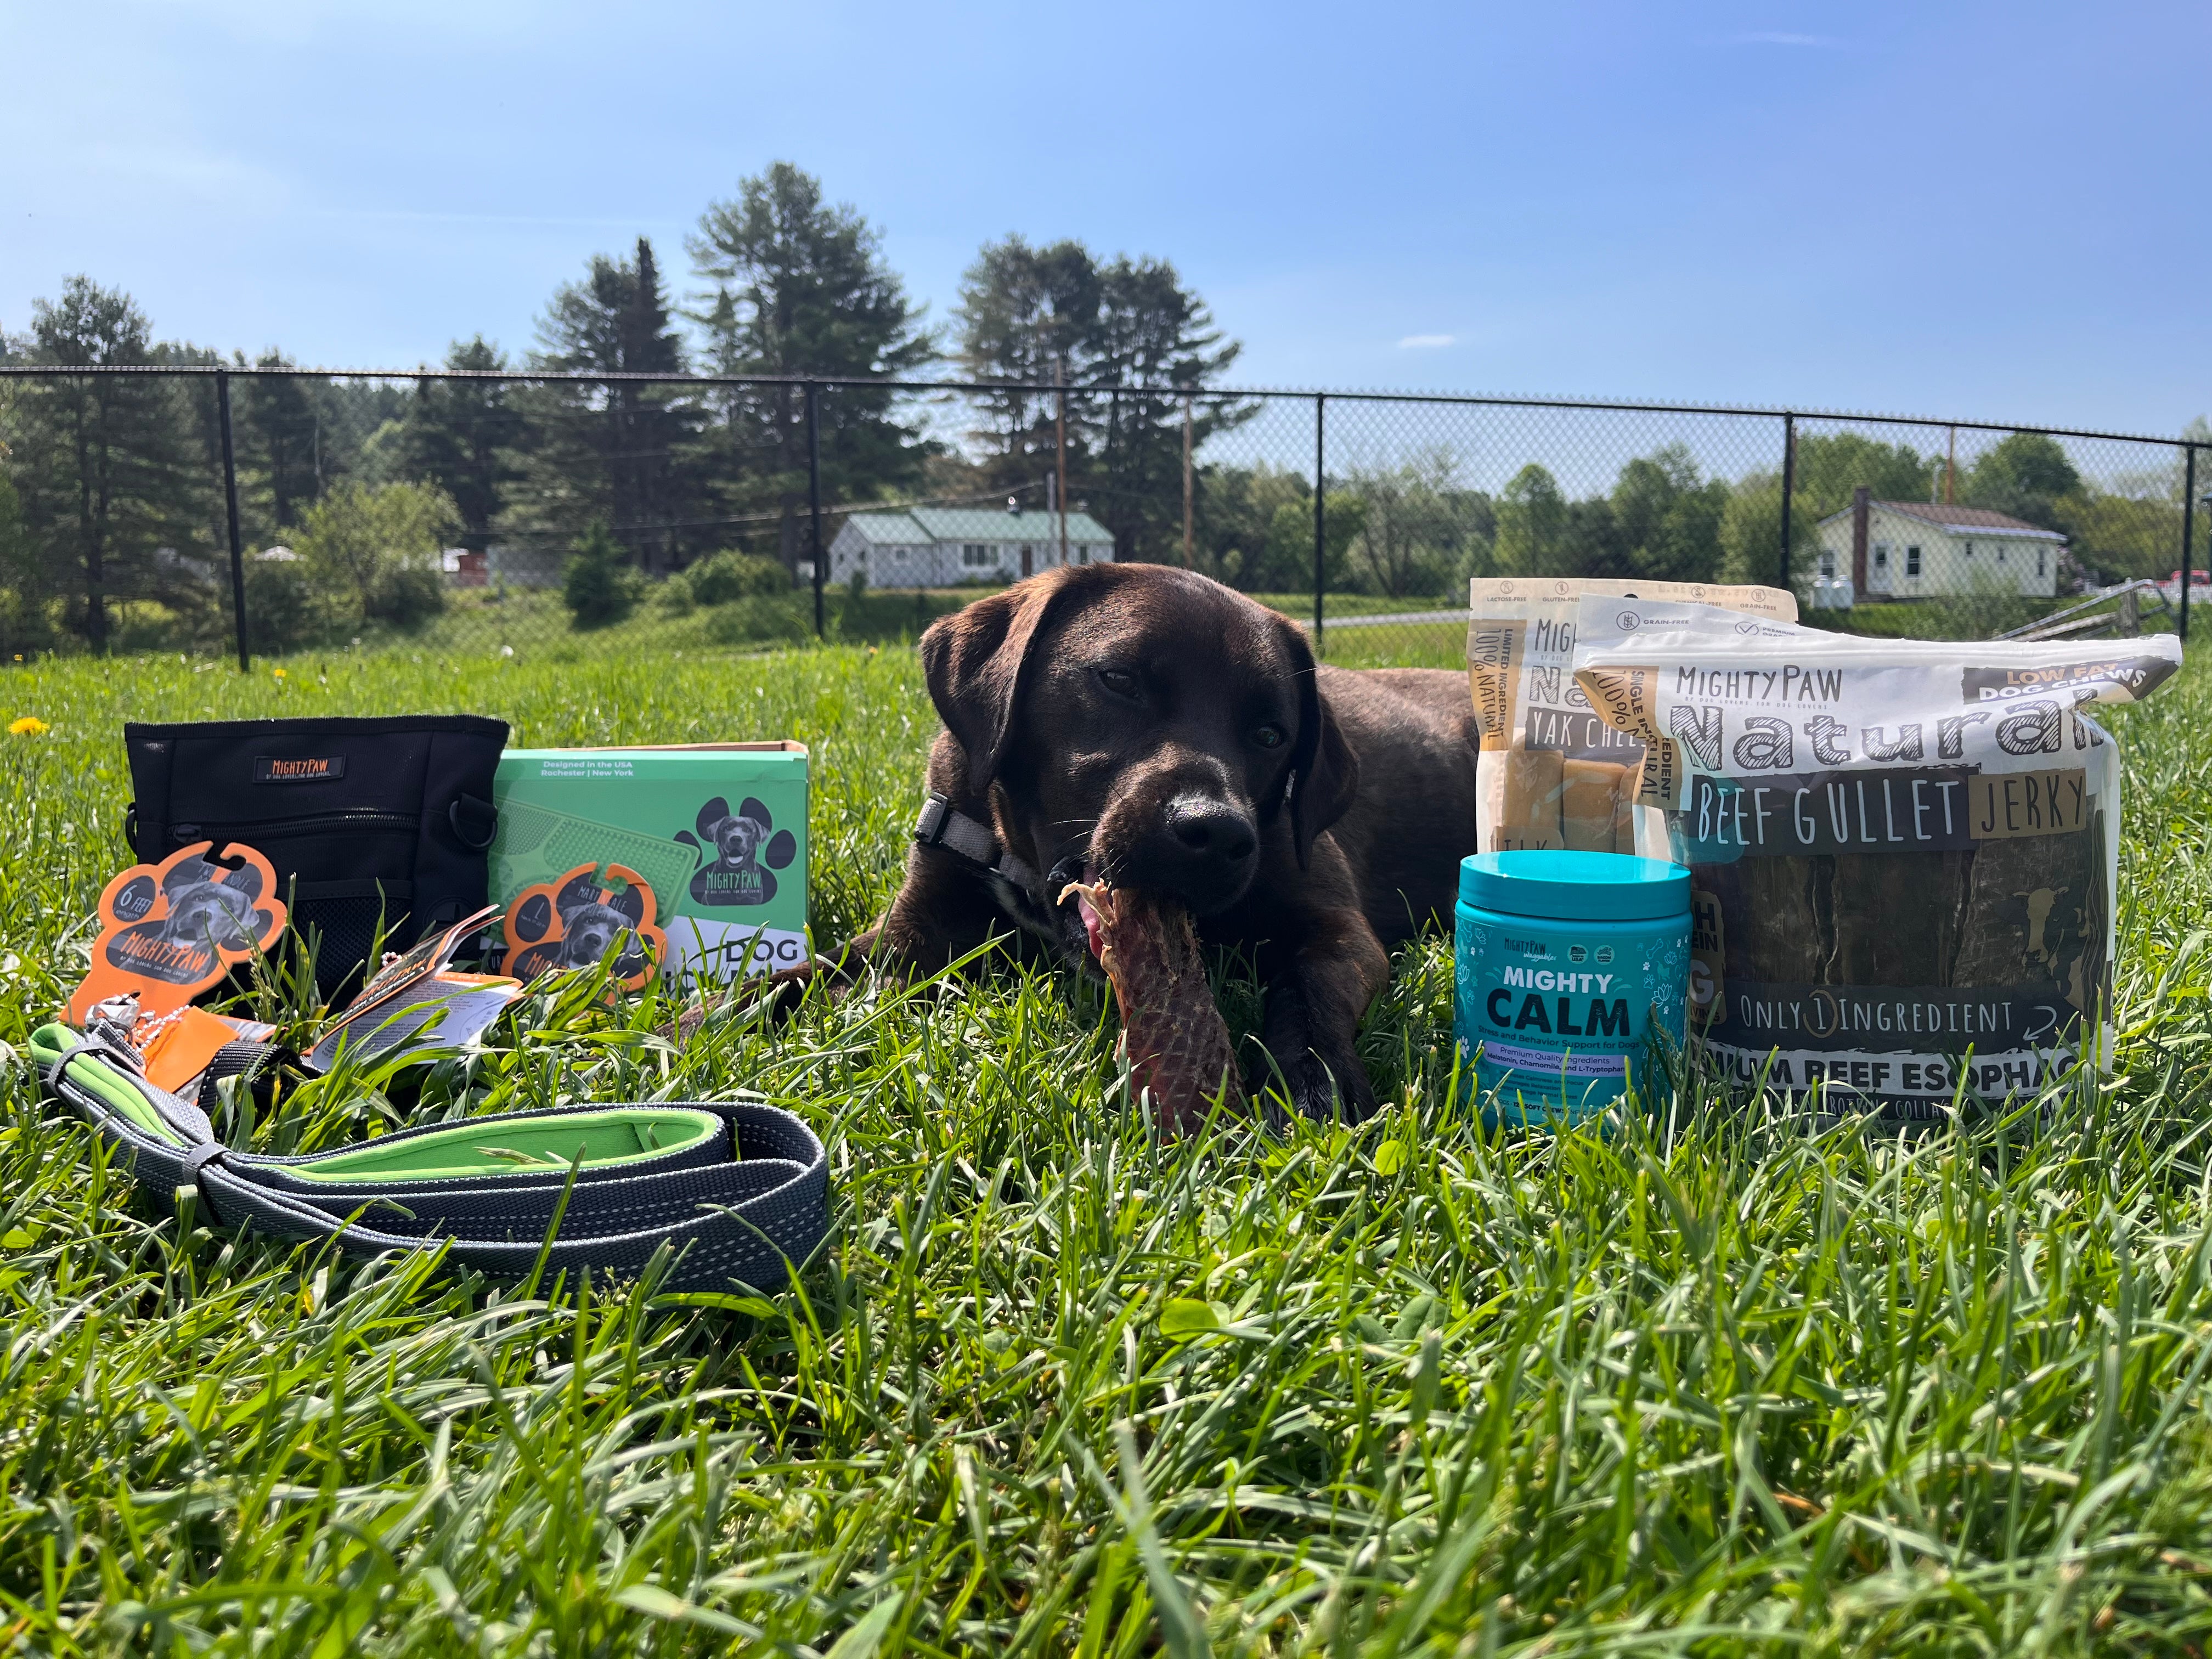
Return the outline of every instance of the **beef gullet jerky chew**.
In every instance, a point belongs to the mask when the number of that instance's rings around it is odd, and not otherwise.
[[[1190,915],[1182,906],[1095,882],[1070,884],[1060,895],[1063,903],[1072,896],[1079,898],[1094,951],[1113,988],[1123,1024],[1125,1051],[1138,1085],[1151,1090],[1164,1133],[1183,1133],[1200,1127],[1218,1094],[1231,1110],[1243,1105],[1229,1034],[1207,982]]]
[[[1471,580],[1468,669],[1479,732],[1477,848],[1485,852],[1552,848],[1635,854],[1638,851],[1635,793],[1643,747],[1634,738],[1602,720],[1572,680],[1571,669],[1580,603],[1586,598],[1599,598],[1628,611],[1646,604],[1682,601],[1708,604],[1771,620],[1793,623],[1796,616],[1795,596],[1779,588],[1574,578],[1512,579]]]
[[[2085,1056],[2108,1065],[2120,771],[2114,744],[2088,715],[2090,705],[2140,699],[2178,667],[2181,649],[2171,635],[2120,641],[1936,642],[1863,638],[1762,622],[1694,605],[1625,606],[1585,601],[1579,616],[1575,678],[1589,702],[1644,750],[1638,800],[1662,820],[1670,856],[1692,869],[1692,1025],[1733,1076],[1792,1093],[1814,1087],[1905,1120],[1938,1116],[1960,1091],[1994,1099],[2033,1091]]]

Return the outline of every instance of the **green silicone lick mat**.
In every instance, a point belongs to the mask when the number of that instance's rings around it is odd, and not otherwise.
[[[497,832],[489,851],[497,884],[511,894],[527,885],[550,881],[584,865],[621,864],[638,872],[652,888],[662,917],[673,912],[696,865],[696,851],[675,841],[578,817],[533,803],[509,799],[501,805]]]

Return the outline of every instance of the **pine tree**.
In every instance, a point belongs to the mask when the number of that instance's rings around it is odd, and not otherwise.
[[[690,245],[696,272],[712,287],[696,318],[707,331],[716,373],[734,375],[894,378],[911,374],[934,359],[938,345],[881,253],[879,235],[851,206],[826,204],[820,181],[781,161],[740,184],[735,198],[710,205]],[[726,397],[716,432],[724,460],[723,504],[734,514],[768,508],[775,515],[778,551],[788,568],[802,556],[808,454],[803,389],[780,386]],[[878,499],[915,485],[931,452],[915,427],[897,419],[895,393],[873,388],[840,386],[817,393],[823,492],[832,501]]]
[[[324,483],[320,463],[321,422],[312,398],[313,383],[290,375],[240,375],[234,379],[235,402],[234,443],[242,473],[241,486],[265,513],[270,530],[281,532],[296,525],[302,510],[320,493]],[[293,360],[271,349],[256,359],[256,368],[290,368]]]
[[[605,518],[614,538],[649,572],[672,568],[684,551],[687,516],[696,503],[697,410],[680,387],[611,380],[599,384],[542,386],[516,402],[538,431],[528,465],[528,488],[511,517],[513,529],[527,538],[563,539],[592,518]],[[680,374],[685,368],[682,343],[673,330],[649,241],[641,237],[632,262],[595,256],[585,280],[558,289],[539,326],[541,349],[532,355],[532,366],[542,369],[605,374]]]
[[[155,375],[45,376],[27,382],[18,399],[20,451],[12,463],[24,530],[42,556],[44,593],[26,597],[34,608],[51,597],[69,597],[69,623],[99,653],[111,643],[115,599],[168,594],[191,600],[204,585],[184,574],[180,561],[212,556],[212,477],[196,436],[192,399],[179,382]],[[82,276],[69,278],[58,301],[36,301],[27,361],[56,367],[150,363],[179,354],[153,344],[148,318],[125,292],[101,288]]]
[[[635,605],[637,581],[623,550],[604,520],[593,520],[577,543],[564,574],[563,600],[579,629],[607,626],[625,619]]]
[[[1117,559],[1180,557],[1184,394],[1201,393],[1233,364],[1242,346],[1224,339],[1206,307],[1166,261],[1120,258],[1103,265],[1079,243],[1070,240],[1037,248],[1012,236],[984,247],[963,279],[959,315],[962,363],[973,378],[1050,385],[1064,374],[1070,495],[1098,496],[1097,512],[1115,534]],[[1057,461],[1059,395],[1008,390],[985,398],[986,425],[969,435],[985,455],[985,473],[999,489],[1033,487]],[[1194,447],[1249,417],[1255,407],[1196,396],[1188,413]]]
[[[410,469],[440,484],[455,502],[462,520],[461,544],[478,552],[487,548],[510,485],[523,475],[514,453],[524,442],[526,425],[507,385],[495,380],[423,380],[418,384],[403,422],[403,451]],[[495,372],[508,367],[504,355],[478,335],[466,343],[454,341],[446,356],[445,367],[459,371]]]

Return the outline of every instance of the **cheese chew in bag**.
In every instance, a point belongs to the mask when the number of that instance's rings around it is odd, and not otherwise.
[[[1765,587],[1572,578],[1472,580],[1467,663],[1482,750],[1478,759],[1478,850],[1484,852],[1546,848],[1635,854],[1639,850],[1632,796],[1643,749],[1638,740],[1601,720],[1573,683],[1571,672],[1580,603],[1588,595],[1606,599],[1699,602],[1781,623],[1796,620],[1796,599],[1785,590]]]
[[[2181,647],[2172,635],[2107,641],[1924,641],[1854,636],[1761,621],[1697,604],[1584,600],[1578,622],[1575,680],[1608,724],[1645,747],[1638,803],[1665,828],[1664,855],[1692,869],[1692,1027],[1735,1079],[1788,1093],[1821,1086],[1831,1109],[1846,1104],[1911,1121],[1937,1118],[1960,1091],[1992,1100],[2033,1092],[2087,1055],[2109,1064],[2120,771],[2114,744],[2090,715],[2094,704],[2139,700],[2179,667]]]

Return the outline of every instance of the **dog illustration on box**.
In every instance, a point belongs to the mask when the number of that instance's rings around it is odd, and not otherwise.
[[[617,865],[586,865],[553,881],[527,888],[517,896],[504,924],[510,954],[507,973],[526,981],[544,973],[592,969],[614,951],[611,972],[623,988],[639,989],[656,974],[667,949],[665,932],[655,924],[656,905],[652,888],[634,872]]]
[[[694,903],[714,907],[759,906],[771,902],[778,890],[775,872],[790,866],[797,854],[797,838],[788,830],[775,830],[770,809],[757,798],[746,797],[733,812],[724,797],[716,796],[699,809],[694,832],[681,831],[673,838],[696,849],[702,865],[691,878],[688,890]]]

